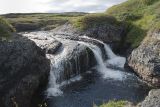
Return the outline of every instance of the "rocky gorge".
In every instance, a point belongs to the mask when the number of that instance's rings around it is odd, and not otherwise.
[[[75,26],[72,21],[64,20],[57,26],[54,29],[45,31],[37,29],[39,31],[30,31],[13,33],[9,32],[12,36],[8,39],[4,39],[3,34],[0,40],[0,107],[46,107],[47,105],[50,107],[72,107],[89,107],[93,106],[93,102],[98,105],[99,105],[110,100],[126,100],[132,103],[131,105],[126,105],[126,107],[134,106],[141,107],[160,107],[160,102],[159,97],[160,93],[159,89],[160,85],[160,27],[146,29],[138,28],[136,24],[143,21],[146,25],[140,25],[142,26],[151,25],[143,19],[137,19],[136,14],[134,13],[129,15],[126,13],[121,16],[121,11],[115,14],[114,12],[121,10],[113,7],[114,11],[108,10],[109,16],[105,14],[97,16],[95,15],[82,15],[82,20],[78,20]],[[84,28],[87,26],[87,29],[81,29],[76,28],[77,24],[81,27],[81,24],[86,24]],[[142,6],[156,9],[154,3]],[[129,35],[134,41],[128,41]],[[4,24],[0,24],[0,28],[3,29]],[[137,38],[143,41],[137,43]],[[118,19],[125,15],[122,19],[127,18],[124,20]],[[158,23],[158,15],[155,23]],[[137,21],[132,23],[132,19]],[[150,24],[154,26],[158,24]],[[137,47],[133,47],[136,43]],[[130,3],[129,0],[124,6],[128,3]],[[140,37],[133,37],[138,35]],[[143,38],[138,38],[143,36]]]

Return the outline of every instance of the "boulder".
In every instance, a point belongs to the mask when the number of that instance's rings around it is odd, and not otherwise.
[[[125,30],[123,26],[120,27],[120,26],[107,25],[98,26],[93,28],[88,29],[84,31],[81,31],[72,26],[71,24],[67,23],[63,25],[58,27],[52,31],[56,34],[54,35],[60,35],[58,34],[66,36],[72,35],[77,36],[84,36],[84,35],[94,38],[98,39],[106,43],[115,44],[113,45],[118,46],[121,42],[123,38],[124,35],[125,37]]]
[[[28,38],[29,39],[35,42],[37,46],[46,51],[46,54],[55,54],[57,51],[62,45],[62,43],[53,37],[51,37],[52,33],[53,32],[45,31],[37,31],[35,32],[30,32],[22,33],[23,36]]]
[[[146,36],[146,37],[138,48],[133,50],[133,51],[129,58],[128,57],[129,66],[133,68],[136,73],[144,80],[148,82],[147,83],[151,84],[151,85],[160,87],[160,31],[158,30],[154,30],[156,31],[149,32],[148,36]]]
[[[140,105],[142,106],[140,107],[159,107],[160,105],[160,99],[159,101],[160,97],[160,89],[152,89],[149,93],[149,94],[145,99]]]
[[[15,34],[12,39],[13,40],[7,41],[0,41],[0,97],[0,107],[30,107],[34,95],[39,88],[45,84],[47,84],[49,72],[50,70],[50,62],[45,56],[45,51],[44,51],[40,48],[32,41],[26,38],[27,37],[22,37],[21,35],[17,35]]]

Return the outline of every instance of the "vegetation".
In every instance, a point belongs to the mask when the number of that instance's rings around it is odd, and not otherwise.
[[[129,0],[121,4],[113,6],[104,13],[91,14],[79,13],[73,13],[51,14],[45,14],[41,13],[41,14],[37,13],[33,14],[10,14],[2,16],[4,17],[18,30],[16,31],[36,30],[42,29],[43,30],[50,30],[55,28],[58,26],[62,25],[67,22],[71,22],[74,26],[75,27],[81,30],[85,30],[101,26],[106,26],[110,24],[114,26],[119,26],[123,23],[125,25],[126,29],[126,37],[122,40],[125,40],[121,43],[126,44],[130,44],[132,48],[139,46],[141,42],[147,34],[147,32],[151,29],[159,29],[160,27],[160,0]]]
[[[132,48],[134,48],[140,45],[141,42],[147,34],[148,30],[158,28],[160,28],[160,0],[130,0],[118,5],[116,5],[107,10],[107,12],[102,14],[89,14],[78,18],[72,21],[72,23],[73,25],[81,30],[85,30],[99,26],[111,24],[115,26],[118,26],[123,23],[125,26],[127,31],[126,33],[126,37],[123,42],[123,44],[130,44]]]
[[[99,13],[101,14],[96,13],[98,14],[90,14],[77,18],[74,20],[72,20],[72,24],[77,28],[81,30],[86,30],[91,28],[95,28],[96,27],[110,24],[111,25],[116,25],[116,27],[119,23],[114,17],[110,16],[109,16],[105,14]]]
[[[107,103],[105,103],[97,107],[122,107],[123,107],[127,105],[127,102],[125,101],[110,101]],[[96,107],[98,106],[94,106]]]
[[[9,38],[11,35],[15,30],[6,20],[0,17],[0,40]]]
[[[41,13],[25,14],[9,14],[2,16],[4,17],[18,30],[16,31],[20,31],[35,30],[41,29],[44,30],[50,30],[56,28],[56,27],[61,25],[69,21],[70,20],[75,18],[79,16],[82,16],[86,13],[76,13],[70,12],[72,13],[60,13],[62,14],[54,13]]]
[[[139,45],[146,35],[149,29],[150,30],[152,28],[156,29],[158,28],[159,30],[160,26],[160,0],[129,0],[119,5],[114,6],[107,10],[106,14],[113,16],[119,21],[125,22],[127,30],[127,35],[125,40],[127,40],[124,42],[130,43],[133,48],[138,47],[136,46],[140,46]]]

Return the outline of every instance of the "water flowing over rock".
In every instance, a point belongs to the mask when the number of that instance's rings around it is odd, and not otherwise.
[[[126,59],[122,57],[120,57],[114,54],[108,45],[104,44],[102,41],[85,36],[75,36],[59,34],[54,34],[56,33],[52,31],[50,32],[34,32],[23,34],[25,36],[32,40],[39,46],[43,49],[48,50],[48,46],[49,48],[51,44],[58,47],[54,53],[51,53],[47,52],[47,56],[51,61],[51,69],[48,88],[46,92],[48,97],[61,95],[63,92],[59,89],[64,85],[70,83],[71,81],[75,81],[80,79],[81,77],[80,75],[86,72],[94,66],[96,66],[97,71],[99,71],[104,77],[105,78],[113,78],[118,80],[122,80],[124,78],[125,74],[117,70],[114,70],[110,68],[107,68],[107,64],[109,67],[110,65],[120,67],[118,68],[123,68],[125,63]],[[62,45],[55,45],[53,44],[58,44],[57,43]]]
[[[53,36],[53,32],[48,33],[46,32],[34,32],[30,33],[22,34],[35,42],[35,43],[43,49],[48,50],[48,46],[49,48],[51,43],[54,47],[52,48],[58,47],[54,53],[51,53],[47,52],[47,56],[51,61],[51,68],[49,82],[49,87],[47,91],[47,96],[54,96],[58,95],[62,93],[59,88],[63,85],[66,84],[68,84],[68,82],[73,81],[73,77],[74,78],[80,74],[85,72],[95,65],[96,63],[95,59],[93,58],[94,56],[91,50],[87,47],[78,43],[77,41],[69,40],[71,39],[66,39],[60,36]],[[56,46],[57,42],[62,45],[57,45]],[[50,49],[52,49],[51,47]]]
[[[103,25],[98,27],[89,29],[85,31],[80,31],[75,28],[70,24],[67,23],[63,25],[59,27],[58,27],[52,31],[56,34],[67,35],[81,36],[86,35],[86,36],[98,39],[104,42],[105,43],[111,44],[114,45],[115,48],[118,48],[121,41],[123,37],[124,35],[125,37],[125,31],[122,25],[120,28],[120,26],[118,27],[110,25],[104,26]]]
[[[129,64],[142,79],[146,81],[150,84],[154,86],[160,86],[160,31],[153,31],[155,32],[150,32],[147,37],[146,37],[142,43],[137,49],[133,50],[133,51],[128,60],[129,60]]]
[[[44,51],[37,46],[34,42],[20,35],[14,35],[12,40],[10,41],[0,41],[0,97],[0,106],[3,107],[29,107],[31,106],[31,102],[33,98],[35,93],[37,93],[37,90],[48,82],[48,77],[50,69],[50,62],[45,56],[45,51]]]

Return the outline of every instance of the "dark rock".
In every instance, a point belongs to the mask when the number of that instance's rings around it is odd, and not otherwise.
[[[28,39],[19,35],[14,35],[12,40],[10,42],[4,41],[0,41],[0,97],[0,106],[3,107],[30,107],[31,103],[31,100],[35,92],[42,84],[46,84],[48,77],[50,69],[50,62],[45,56],[45,51],[44,51],[38,47],[37,47],[35,43]]]
[[[159,107],[160,105],[160,89],[154,89],[150,91],[149,94],[145,99],[140,105],[142,106],[140,107]]]
[[[12,25],[17,29],[17,32],[30,31],[36,30],[40,29],[42,25],[38,24],[40,25],[32,23],[31,23],[17,23]]]
[[[118,45],[121,41],[124,35],[125,31],[122,25],[122,27],[112,26],[114,25],[109,25],[97,26],[99,27],[89,29],[85,31],[80,31],[75,28],[70,24],[66,23],[68,24],[65,24],[61,26],[60,26],[53,30],[53,31],[55,34],[56,35],[58,34],[66,36],[72,35],[77,36],[81,36],[85,35],[90,37],[98,39],[106,43],[111,43],[116,45],[117,47]]]
[[[133,51],[129,58],[128,57],[129,62],[129,66],[131,66],[134,70],[142,79],[146,81],[150,84],[154,86],[160,86],[160,31],[153,31],[155,32],[150,32],[148,35],[137,49],[133,50]]]
[[[67,80],[73,77],[83,73],[85,72],[95,65],[96,65],[96,60],[95,60],[93,52],[86,46],[85,45],[78,42],[79,41],[81,41],[96,44],[94,45],[98,45],[103,48],[103,45],[99,43],[96,41],[84,38],[80,38],[79,36],[65,36],[61,35],[57,36],[53,36],[53,33],[55,32],[45,32],[42,31],[38,32],[32,32],[23,34],[23,36],[24,36],[34,41],[37,45],[38,46],[44,50],[46,50],[48,58],[50,59],[53,65],[52,66],[53,69],[55,69],[57,70],[52,72],[54,72],[58,71],[59,72],[57,68],[53,66],[58,65],[54,63],[58,62],[56,61],[58,60],[60,62],[58,66],[60,66],[62,70],[60,72],[59,77],[57,81],[61,82],[65,80]],[[54,60],[55,58],[56,60]]]
[[[23,33],[22,34],[22,35],[35,42],[37,46],[38,46],[42,49],[46,51],[47,54],[55,54],[57,51],[62,45],[62,43],[53,37],[49,37],[52,35],[48,34],[48,32],[44,32],[38,31],[40,32],[36,31],[38,32]]]

